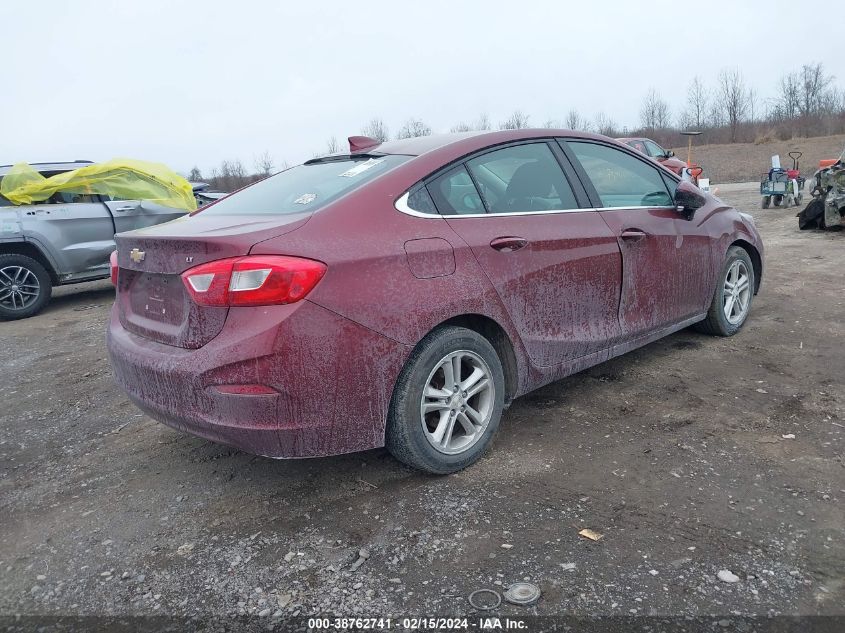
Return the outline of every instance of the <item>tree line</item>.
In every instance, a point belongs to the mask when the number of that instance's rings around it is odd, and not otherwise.
[[[557,128],[594,132],[612,137],[629,136],[646,136],[667,147],[677,147],[684,144],[683,130],[702,132],[699,143],[767,142],[794,138],[845,133],[845,91],[837,86],[820,61],[786,72],[780,77],[774,97],[762,101],[737,68],[722,69],[710,83],[695,75],[687,87],[682,108],[674,114],[668,101],[653,87],[649,88],[642,100],[637,128],[621,127],[602,111],[590,117],[582,115],[577,109],[570,109],[562,119],[548,118],[537,126],[525,112],[516,109],[496,126],[500,130],[534,127]],[[268,152],[254,159],[254,170],[250,171],[238,160],[224,160],[205,180],[196,166],[190,171],[189,180],[209,182],[218,191],[232,191],[271,174],[279,167]],[[393,136],[383,118],[374,117],[361,128],[361,134],[382,142],[431,135],[433,129],[420,118],[407,118]],[[458,122],[450,128],[451,132],[486,131],[494,128],[488,114],[480,114],[475,120]],[[334,136],[327,140],[324,151],[315,153],[314,157],[346,151],[346,147]]]

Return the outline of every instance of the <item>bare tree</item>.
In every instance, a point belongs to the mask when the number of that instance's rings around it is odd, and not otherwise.
[[[780,117],[788,119],[794,118],[798,115],[800,100],[800,89],[799,85],[800,81],[798,73],[792,72],[782,76],[780,82],[780,95],[777,102],[776,111]]]
[[[499,129],[506,130],[523,129],[529,127],[529,116],[524,114],[519,110],[515,110],[508,119],[500,123]]]
[[[255,158],[254,164],[257,174],[265,177],[270,175],[275,170],[275,163],[268,151],[264,151],[261,155]]]
[[[488,115],[483,113],[479,117],[476,121],[471,123],[461,122],[452,127],[450,131],[454,133],[457,132],[482,131],[490,130],[490,123]]]
[[[559,121],[555,119],[547,119],[544,123],[542,127],[548,129],[555,129],[563,127]]]
[[[758,113],[757,102],[758,104],[758,95],[756,89],[750,87],[747,92],[749,117],[749,120],[753,125],[756,121],[756,117]]]
[[[719,127],[724,124],[724,120],[722,108],[720,100],[716,99],[712,99],[709,103],[707,110],[708,113],[706,119],[711,127]]]
[[[821,114],[824,110],[823,106],[828,98],[829,87],[833,81],[833,77],[825,74],[824,69],[821,63],[803,65],[800,74],[800,94],[799,111],[802,116],[807,117]]]
[[[668,103],[662,99],[654,88],[650,88],[643,102],[640,113],[641,124],[643,128],[650,130],[663,129],[668,128],[670,124],[670,113]]]
[[[579,131],[587,131],[590,129],[590,125],[586,118],[582,117],[575,108],[569,110],[565,122],[565,126],[567,129]]]
[[[209,180],[213,187],[221,191],[228,192],[238,189],[248,184],[253,180],[247,173],[242,163],[238,160],[223,160],[219,168],[212,169],[212,176]]]
[[[739,69],[724,69],[719,73],[718,86],[719,103],[730,131],[730,143],[737,142],[739,125],[745,119],[749,102],[748,93]]]
[[[380,118],[372,118],[369,123],[362,128],[361,134],[379,141],[382,142],[389,140],[389,132],[387,127]]]
[[[613,137],[617,135],[615,122],[603,112],[599,112],[596,116],[594,126],[597,132],[604,135]]]
[[[430,135],[432,131],[430,127],[421,120],[411,118],[404,123],[397,135],[397,139],[402,139],[416,137],[426,136]]]
[[[705,126],[708,104],[709,101],[706,88],[700,77],[696,76],[690,84],[687,91],[687,97],[686,108],[682,116],[681,127],[691,127],[699,130]]]
[[[334,154],[340,152],[340,147],[337,139],[334,135],[328,139],[327,144],[327,154]]]
[[[188,177],[189,181],[197,182],[202,181],[203,178],[201,172],[197,166],[194,166],[190,171]]]

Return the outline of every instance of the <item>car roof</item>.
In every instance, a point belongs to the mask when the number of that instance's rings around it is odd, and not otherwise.
[[[363,150],[364,153],[395,154],[419,156],[440,150],[452,149],[460,153],[471,152],[488,146],[533,138],[566,137],[612,140],[600,135],[563,129],[535,128],[512,130],[480,131],[430,135],[385,142]]]
[[[622,137],[614,139],[621,142],[626,143],[630,141],[649,141],[654,142],[653,140],[645,137]]]
[[[88,165],[93,164],[93,161],[85,160],[75,160],[77,161],[59,162],[41,162],[29,163],[29,165],[39,172],[54,171],[67,171],[79,168]],[[0,176],[7,174],[14,165],[0,165]]]

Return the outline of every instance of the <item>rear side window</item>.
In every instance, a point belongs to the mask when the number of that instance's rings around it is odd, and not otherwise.
[[[376,178],[390,169],[408,160],[408,156],[386,155],[379,156],[343,157],[308,163],[291,168],[248,187],[202,210],[202,214],[221,215],[276,215],[315,211],[345,194]]]
[[[628,145],[640,152],[647,155],[648,153],[646,149],[645,143],[641,141],[632,141],[627,143]]]
[[[438,208],[442,214],[453,215],[482,214],[486,212],[480,196],[466,169],[462,164],[433,180],[427,187]]]
[[[643,206],[652,207],[673,206],[673,200],[659,171],[658,167],[650,165],[618,149],[589,142],[567,141],[568,144],[585,170],[601,200],[603,207],[630,207]]]
[[[574,194],[561,168],[548,145],[544,143],[521,144],[486,153],[470,160],[466,164],[478,185],[483,199],[490,213],[507,213],[574,209],[578,207]]]
[[[413,210],[421,213],[430,214],[437,214],[437,210],[424,184],[420,183],[409,191],[407,203],[408,207]]]

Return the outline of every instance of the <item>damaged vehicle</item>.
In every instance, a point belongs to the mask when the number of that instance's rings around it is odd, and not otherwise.
[[[125,160],[98,164],[87,161],[25,164],[0,166],[0,321],[34,316],[48,304],[54,286],[72,284],[109,277],[109,257],[115,246],[114,233],[154,225],[180,217],[196,207],[188,184],[188,196],[181,195],[179,177],[160,166]]]
[[[508,404],[516,397],[692,325],[712,335],[732,336],[745,324],[763,274],[763,244],[751,218],[669,172],[632,148],[602,136],[561,130],[519,130],[410,138],[382,143],[365,137],[351,137],[349,152],[312,159],[201,208],[185,220],[117,235],[111,273],[118,290],[108,326],[107,345],[116,381],[143,412],[174,428],[259,455],[280,458],[325,456],[386,446],[402,462],[429,473],[452,473],[477,461],[490,446]]]
[[[845,179],[845,148],[839,158],[832,164],[820,169],[813,175],[811,194],[813,200],[797,215],[800,229],[832,229],[841,230],[845,224]]]

